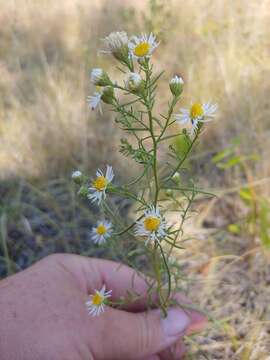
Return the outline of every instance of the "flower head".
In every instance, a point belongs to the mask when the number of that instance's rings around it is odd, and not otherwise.
[[[114,90],[112,86],[104,86],[100,91],[96,92],[95,92],[93,96],[88,96],[87,101],[89,105],[89,106],[93,111],[99,105],[101,111],[101,106],[100,104],[101,100],[105,103],[109,104],[113,104],[113,103],[115,99],[114,94]]]
[[[167,233],[167,227],[165,221],[161,215],[159,209],[156,207],[152,206],[146,211],[145,212],[143,218],[137,222],[135,231],[135,235],[145,237],[147,238],[146,242],[147,244],[149,240],[154,241],[158,241],[165,237]]]
[[[143,81],[141,77],[138,73],[130,72],[128,76],[126,82],[125,80],[125,85],[126,89],[132,92],[136,92],[137,91],[141,88],[142,82]]]
[[[182,93],[183,89],[184,82],[182,78],[176,75],[171,79],[171,80],[169,84],[170,88],[171,91],[174,96],[178,96]]]
[[[112,84],[106,72],[100,68],[95,68],[91,71],[90,78],[93,84],[99,86],[104,86]]]
[[[138,37],[139,36],[133,36],[129,42],[128,44],[130,57],[137,59],[142,59],[149,58],[152,54],[153,52],[159,44],[159,43],[156,42],[156,37],[151,33],[150,35],[144,34]]]
[[[115,100],[114,92],[114,88],[111,86],[106,86],[102,89],[102,93],[101,98],[104,103],[109,104],[113,104]]]
[[[99,168],[96,173],[96,177],[92,182],[92,186],[88,189],[90,193],[89,192],[88,198],[93,202],[97,201],[99,205],[103,199],[104,200],[106,196],[106,190],[109,184],[110,184],[114,177],[114,175],[112,167],[107,165],[106,169],[106,173],[104,176],[104,174]]]
[[[80,185],[81,183],[82,178],[83,176],[81,171],[77,170],[73,172],[71,178],[72,176],[72,180],[76,183]]]
[[[129,40],[126,32],[113,32],[110,34],[104,40],[104,41],[108,49],[107,53],[108,52],[111,53],[116,59],[127,63],[129,50],[128,47],[128,42]]]
[[[101,313],[105,311],[105,307],[106,299],[110,297],[111,297],[112,290],[106,292],[106,288],[104,284],[101,290],[95,290],[95,294],[91,295],[90,294],[90,298],[86,303],[86,305],[88,312],[89,315],[96,316],[100,315]]]
[[[89,107],[93,110],[99,105],[100,105],[101,98],[102,96],[102,92],[95,92],[93,96],[88,96],[87,101],[89,105]]]
[[[108,221],[104,220],[102,221],[98,221],[97,226],[92,229],[91,237],[94,243],[98,244],[99,245],[105,243],[107,239],[111,236],[112,230],[112,224]]]
[[[192,128],[192,134],[194,134],[198,128],[199,123],[208,122],[206,121],[211,121],[211,118],[213,118],[215,113],[217,109],[217,104],[205,103],[195,102],[197,103],[193,103],[189,109],[185,109],[185,108],[180,109],[181,113],[180,114],[176,114],[175,117],[176,121],[180,123],[180,124],[184,124],[190,122],[191,122]]]

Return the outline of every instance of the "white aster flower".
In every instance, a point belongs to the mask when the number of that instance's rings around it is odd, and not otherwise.
[[[108,49],[107,53],[108,52],[110,53],[117,59],[126,62],[128,59],[128,42],[129,40],[126,32],[113,32],[110,34],[104,40],[104,41]]]
[[[140,75],[138,73],[130,72],[125,82],[125,86],[127,90],[132,91],[137,91],[140,87],[142,83],[142,79]]]
[[[146,244],[150,241],[159,241],[166,236],[167,232],[167,227],[164,218],[162,217],[158,208],[151,205],[149,209],[145,211],[143,218],[136,223],[135,235],[138,236],[147,237]]]
[[[129,53],[132,58],[139,59],[149,58],[152,54],[153,52],[159,44],[159,43],[156,42],[156,37],[151,33],[150,35],[144,34],[138,37],[139,36],[133,36],[131,39],[128,44],[129,49]]]
[[[189,122],[191,122],[192,128],[192,134],[194,134],[197,129],[200,122],[204,122],[211,121],[217,109],[217,104],[211,104],[210,102],[201,104],[200,102],[196,102],[198,103],[193,103],[189,109],[184,108],[180,109],[181,113],[180,114],[176,114],[175,117],[176,121],[180,123],[181,124],[185,124]]]
[[[101,313],[105,311],[105,307],[106,299],[110,297],[111,297],[112,290],[106,291],[106,288],[104,284],[101,290],[95,290],[95,294],[94,295],[90,295],[90,299],[86,302],[86,306],[88,311],[88,314],[92,316],[97,316],[101,314]]]
[[[91,72],[90,77],[91,81],[96,85],[97,85],[97,82],[101,79],[103,74],[103,70],[100,68],[94,68]]]
[[[93,96],[88,96],[87,101],[89,105],[89,107],[93,110],[99,105],[100,105],[102,94],[102,92],[95,92]]]
[[[104,86],[112,84],[106,72],[100,68],[94,68],[91,72],[90,76],[91,82],[95,85],[100,86]]]
[[[105,177],[104,174],[99,168],[96,173],[96,177],[92,182],[92,186],[87,189],[91,192],[88,196],[88,198],[93,202],[97,201],[99,205],[106,197],[106,190],[108,186],[111,182],[113,180],[114,176],[113,170],[111,166],[107,165],[106,169],[106,173]]]
[[[105,243],[107,239],[111,236],[112,232],[112,223],[108,221],[104,220],[102,221],[98,221],[97,226],[92,229],[91,236],[93,242],[99,245]]]

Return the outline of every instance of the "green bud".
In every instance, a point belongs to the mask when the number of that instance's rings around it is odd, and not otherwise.
[[[172,189],[167,189],[166,192],[165,192],[168,197],[171,197],[173,193]]]
[[[83,197],[87,197],[89,193],[88,187],[84,185],[82,186],[81,186],[78,192],[78,196],[79,195]]]
[[[171,80],[169,84],[170,88],[172,94],[176,97],[180,96],[183,90],[184,81],[183,80],[180,76],[179,78],[176,74]]]
[[[101,98],[103,102],[109,104],[113,104],[114,102],[115,97],[114,96],[114,91],[113,87],[109,86],[107,86],[103,88],[102,94]]]
[[[83,180],[83,173],[82,175],[81,171],[77,170],[78,171],[74,171],[72,174],[72,179],[76,184],[81,185]]]
[[[172,176],[172,180],[176,182],[177,183],[181,182],[180,181],[180,176],[179,172],[177,172]]]
[[[138,73],[131,72],[125,82],[125,86],[127,90],[131,92],[138,93],[142,92],[144,88],[144,82],[141,77]]]

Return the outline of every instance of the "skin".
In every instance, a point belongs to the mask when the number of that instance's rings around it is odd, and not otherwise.
[[[170,359],[181,358],[185,351],[182,339],[183,335],[203,329],[206,323],[205,316],[195,311],[190,311],[183,310],[179,307],[171,308],[166,319],[162,317],[160,311],[156,309],[146,311],[146,299],[147,285],[141,276],[136,275],[132,269],[123,265],[105,260],[91,259],[75,255],[58,254],[47,257],[26,270],[0,281],[0,307],[1,311],[0,332],[0,349],[1,359],[18,360],[57,360],[130,359],[147,360]],[[97,317],[92,317],[88,315],[85,302],[96,289],[100,290],[104,283],[107,290],[112,290],[112,301],[126,296],[128,290],[141,294],[140,298],[122,310],[106,306],[104,313]],[[188,302],[181,294],[176,294],[175,298],[183,302]]]

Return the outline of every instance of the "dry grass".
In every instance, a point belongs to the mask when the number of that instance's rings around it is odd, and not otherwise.
[[[269,254],[261,248],[259,238],[249,241],[249,236],[229,236],[225,226],[234,221],[242,206],[232,189],[240,187],[242,183],[256,184],[255,193],[269,199],[270,164],[268,156],[270,150],[269,103],[270,83],[268,74],[270,69],[270,1],[222,0],[178,0],[160,3],[165,7],[157,12],[149,7],[148,1],[83,0],[47,1],[0,1],[0,22],[5,25],[0,28],[0,118],[0,176],[4,180],[1,213],[2,239],[5,222],[15,224],[19,215],[21,231],[27,234],[30,225],[32,240],[39,243],[39,257],[45,255],[41,250],[45,243],[40,237],[40,230],[34,231],[32,221],[36,216],[35,210],[28,225],[24,205],[38,208],[34,194],[39,193],[45,202],[39,224],[47,224],[48,208],[56,211],[60,218],[49,212],[49,223],[56,222],[58,228],[69,225],[73,213],[65,215],[61,201],[51,199],[58,195],[50,195],[51,185],[47,180],[55,177],[59,183],[52,188],[71,196],[70,188],[64,180],[75,167],[90,172],[99,164],[113,163],[121,177],[126,175],[126,161],[117,153],[120,134],[107,111],[101,116],[87,110],[85,99],[92,90],[89,83],[89,69],[94,65],[109,67],[108,58],[95,54],[102,45],[99,39],[113,30],[126,29],[130,32],[148,28],[160,33],[162,42],[154,58],[157,68],[166,67],[166,74],[160,90],[162,97],[159,101],[161,108],[167,100],[167,81],[175,73],[180,73],[186,81],[183,105],[194,99],[211,100],[219,103],[219,120],[209,126],[196,156],[199,167],[194,170],[201,184],[208,188],[217,188],[222,195],[212,208],[206,200],[197,204],[201,211],[195,227],[199,239],[190,242],[184,254],[175,254],[195,282],[190,294],[219,321],[199,342],[210,359],[269,360],[269,286]],[[221,173],[213,166],[207,167],[205,163],[211,161],[212,154],[229,145],[236,136],[240,138],[239,152],[243,155],[258,154],[261,160],[249,163],[245,173],[235,168]],[[29,185],[6,189],[11,179],[20,179],[37,180],[37,189]],[[195,345],[191,345],[193,352],[192,359],[203,358],[196,349]],[[82,226],[79,221],[72,224],[74,232]],[[57,251],[57,246],[47,251]],[[68,250],[75,251],[71,244]]]

